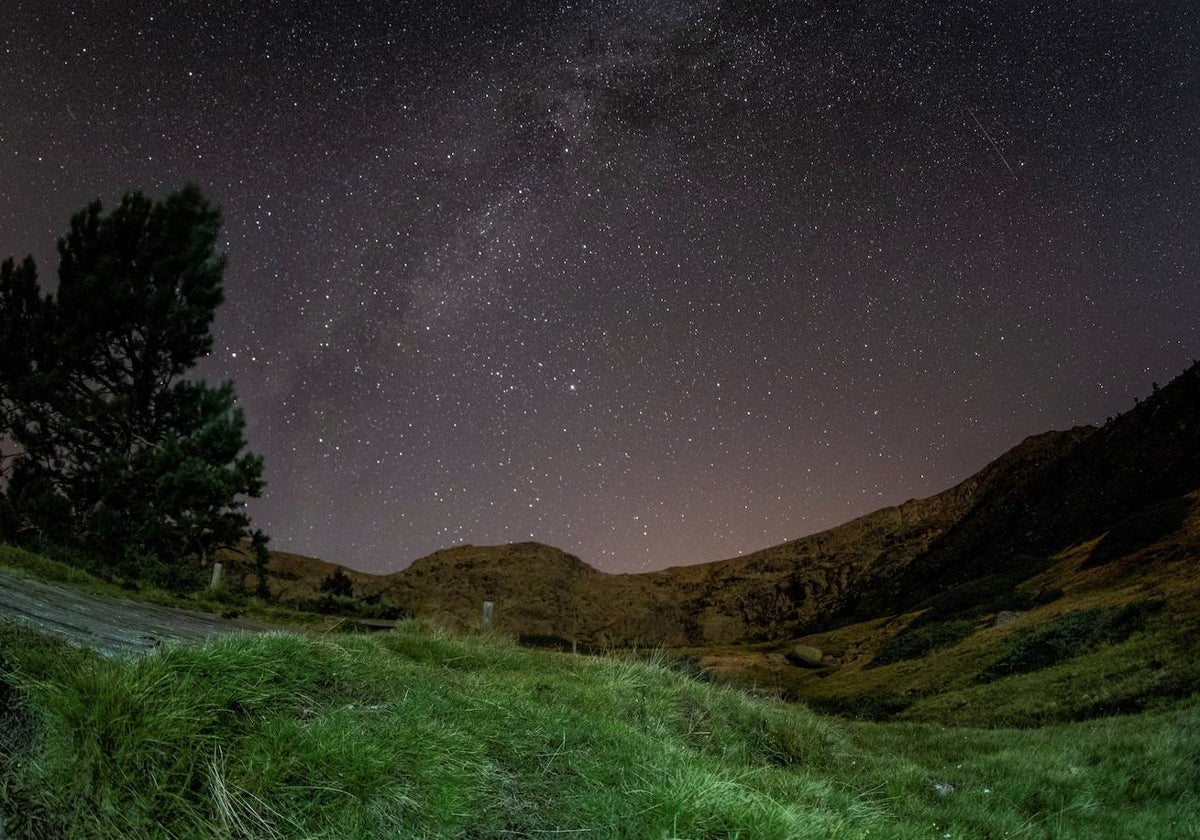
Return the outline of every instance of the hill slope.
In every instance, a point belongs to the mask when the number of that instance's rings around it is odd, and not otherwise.
[[[1194,505],[1188,494],[1200,488],[1200,364],[1196,364],[1129,412],[1082,436],[1078,442],[1034,472],[1018,488],[995,488],[921,557],[895,590],[907,603],[963,580],[997,572],[1012,557],[1024,555],[1047,557],[1081,542],[1103,536],[1105,541],[1089,562],[1107,562],[1135,552],[1181,529]]]

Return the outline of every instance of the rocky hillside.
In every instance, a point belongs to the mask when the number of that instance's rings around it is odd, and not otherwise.
[[[825,532],[729,560],[697,566],[675,568],[645,576],[671,582],[691,595],[687,607],[695,622],[686,637],[699,644],[761,640],[784,637],[827,624],[855,610],[885,583],[899,576],[987,497],[1004,496],[1074,446],[1088,431],[1051,432],[1028,439],[966,481],[935,496],[882,509]]]
[[[1193,366],[1128,412],[1087,433],[1071,446],[1011,486],[997,485],[923,554],[877,603],[913,605],[947,587],[1004,570],[1017,557],[1045,559],[1081,542],[1103,536],[1090,563],[1108,562],[1133,553],[1181,528],[1193,505],[1186,495],[1200,488],[1200,363]]]

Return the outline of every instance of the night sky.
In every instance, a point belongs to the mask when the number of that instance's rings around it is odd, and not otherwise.
[[[277,547],[372,571],[392,571],[437,548],[535,539],[558,546],[607,571],[640,571],[729,557],[829,527],[883,506],[935,493],[966,477],[1031,433],[1105,420],[1200,356],[1200,9],[1195,0],[909,3],[504,3],[7,0],[0,38],[0,256],[35,254],[45,282],[55,275],[54,242],[83,204],[138,189],[157,197],[191,180],[225,211],[226,295],[203,377],[235,380],[253,449],[266,457],[268,490],[249,510]]]

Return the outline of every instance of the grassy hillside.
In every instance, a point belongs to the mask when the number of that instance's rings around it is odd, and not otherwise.
[[[660,661],[575,657],[527,651],[493,637],[455,637],[409,622],[385,636],[235,636],[202,646],[174,646],[140,660],[106,661],[0,623],[0,804],[8,836],[251,838],[298,837],[473,837],[782,838],[1189,837],[1200,822],[1199,707],[1029,731],[952,729],[925,725],[840,723],[796,707],[695,681]]]
[[[0,542],[0,574],[30,578],[105,597],[145,602],[167,607],[192,610],[247,618],[276,625],[324,628],[333,626],[340,618],[297,609],[294,605],[276,602],[266,603],[226,586],[214,591],[205,589],[194,592],[179,592],[160,589],[142,582],[119,578],[101,578],[81,568],[20,547]],[[310,598],[315,586],[307,592]]]
[[[1178,500],[1190,513],[1163,534],[1152,515],[1116,523],[1105,535],[1086,541],[1047,559],[1031,558],[1011,564],[1006,574],[992,575],[950,587],[904,614],[880,617],[790,639],[754,645],[682,649],[721,676],[849,716],[979,725],[1029,726],[1165,707],[1191,700],[1200,689],[1200,583],[1195,564],[1200,554],[1200,491]],[[787,655],[798,645],[821,651],[817,663],[805,663]],[[1116,557],[1105,552],[1122,533],[1131,537]]]

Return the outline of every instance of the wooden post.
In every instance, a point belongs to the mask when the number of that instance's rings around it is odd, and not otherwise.
[[[212,590],[216,590],[221,583],[223,567],[221,562],[214,562],[213,567],[212,575],[209,588]]]
[[[572,654],[577,656],[577,639],[579,628],[579,605],[576,603],[572,605],[571,614],[571,624]]]
[[[493,611],[493,607],[494,605],[492,601],[483,601],[483,608],[482,627],[490,627],[492,623]]]

